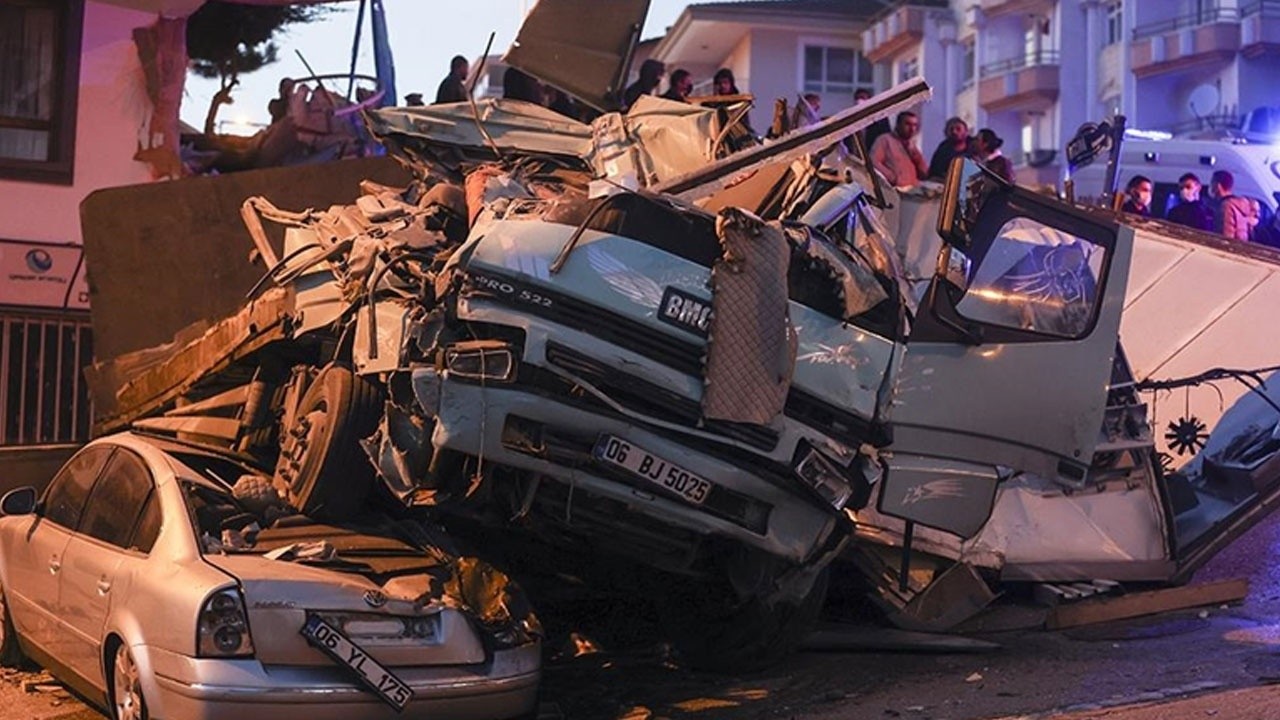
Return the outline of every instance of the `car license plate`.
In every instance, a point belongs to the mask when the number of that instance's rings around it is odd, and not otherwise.
[[[403,711],[413,695],[413,690],[401,680],[377,662],[365,651],[340,632],[318,616],[309,614],[300,632],[309,642],[339,664],[351,670],[362,683],[372,690],[384,701],[399,711]]]
[[[710,482],[629,442],[611,435],[600,435],[592,453],[596,459],[607,464],[622,468],[640,477],[674,492],[693,504],[699,505],[704,502],[713,486]]]

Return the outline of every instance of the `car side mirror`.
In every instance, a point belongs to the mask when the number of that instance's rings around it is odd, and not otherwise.
[[[38,493],[34,487],[27,486],[8,491],[0,501],[0,514],[7,516],[17,516],[30,514],[34,512],[38,504]]]
[[[963,157],[953,158],[946,175],[937,225],[937,233],[945,243],[962,247],[968,247],[970,231],[986,198],[995,189],[997,181],[972,159]]]

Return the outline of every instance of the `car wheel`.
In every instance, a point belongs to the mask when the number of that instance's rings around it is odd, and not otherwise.
[[[7,667],[18,667],[24,663],[25,657],[21,649],[15,626],[13,624],[7,601],[2,588],[0,588],[0,665]]]
[[[111,708],[115,720],[147,720],[149,714],[140,681],[140,672],[127,645],[122,643],[117,646],[114,656],[111,681]]]
[[[354,374],[350,367],[336,363],[323,367],[304,394],[294,415],[293,427],[284,428],[280,457],[275,473],[275,483],[290,504],[306,514],[318,518],[341,519],[360,509],[373,485],[375,470],[358,441],[372,435],[384,411],[383,394],[376,385]]]
[[[826,598],[830,569],[824,569],[815,580],[808,594],[799,603],[779,601],[770,606],[761,598],[752,597],[732,603],[733,592],[722,583],[710,583],[696,586],[688,593],[677,593],[667,599],[663,613],[672,645],[692,667],[709,671],[735,673],[759,670],[777,663],[794,651],[817,622]]]

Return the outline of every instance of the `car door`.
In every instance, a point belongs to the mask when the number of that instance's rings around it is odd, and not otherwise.
[[[5,560],[9,570],[9,583],[5,590],[14,624],[20,635],[56,658],[60,655],[66,634],[58,610],[58,585],[64,564],[64,551],[79,521],[91,488],[112,454],[113,446],[95,445],[84,449],[72,457],[57,473],[47,489],[29,530],[11,547]]]
[[[1015,187],[988,187],[979,205],[968,205],[964,236],[951,238],[912,330],[894,396],[892,456],[878,506],[880,512],[970,538],[989,518],[999,481],[1020,471],[1075,485],[1084,481],[1103,422],[1133,239],[1133,230]]]
[[[69,630],[68,652],[65,662],[76,673],[95,683],[101,683],[101,646],[105,623],[118,591],[117,582],[137,571],[146,558],[146,552],[135,544],[136,529],[145,524],[140,521],[154,512],[154,482],[145,462],[131,450],[120,448],[111,458],[88,497],[77,533],[72,536],[65,549],[59,599],[60,612]],[[151,545],[144,541],[148,552]]]

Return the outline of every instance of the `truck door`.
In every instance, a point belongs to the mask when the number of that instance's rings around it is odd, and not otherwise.
[[[896,387],[892,412],[893,442],[878,507],[882,513],[970,537],[988,520],[999,481],[1023,471],[1075,485],[1084,480],[1102,425],[1132,246],[1132,230],[1025,190],[993,182],[969,163],[960,192],[968,192],[940,257],[938,272],[917,312]]]

